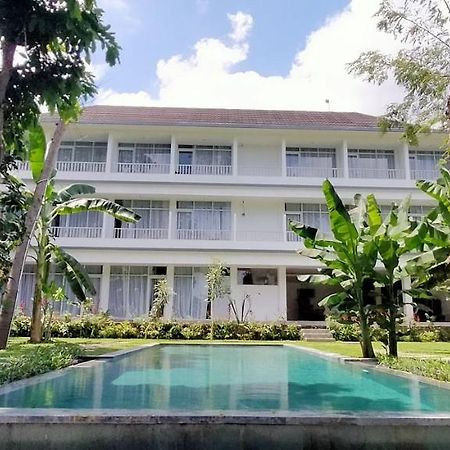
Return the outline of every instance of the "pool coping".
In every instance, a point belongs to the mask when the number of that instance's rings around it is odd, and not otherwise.
[[[227,410],[223,411],[174,411],[145,409],[141,410],[119,409],[70,409],[48,408],[0,408],[0,424],[42,423],[51,424],[73,423],[133,424],[190,424],[213,423],[220,424],[323,425],[324,423],[349,424],[365,426],[370,425],[411,426],[415,425],[426,426],[432,425],[450,427],[450,413],[371,413],[326,413],[310,411],[300,412],[279,411],[275,410],[248,412]],[[82,370],[118,357],[153,347],[173,344],[156,342],[97,356],[90,360],[61,369],[10,383],[0,387],[0,395],[58,377],[70,370]],[[359,364],[371,369],[443,388],[450,389],[450,383],[440,381],[374,364],[374,359],[364,360],[304,347],[289,343],[274,343],[273,346],[286,347],[336,361],[342,364]],[[206,345],[222,345],[215,342]]]

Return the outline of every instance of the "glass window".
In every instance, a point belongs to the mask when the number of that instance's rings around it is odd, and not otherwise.
[[[277,274],[277,269],[263,268],[238,268],[238,284],[243,285],[278,285]]]
[[[349,149],[348,152],[349,176],[353,178],[396,178],[397,174],[395,168],[395,156],[393,150],[361,149]]]

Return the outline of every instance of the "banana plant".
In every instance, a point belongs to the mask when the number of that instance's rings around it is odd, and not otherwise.
[[[428,296],[432,296],[432,291],[440,290],[449,291],[450,285],[450,172],[445,166],[441,165],[440,170],[440,178],[435,181],[421,180],[416,183],[417,187],[426,194],[430,196],[437,204],[430,212],[419,226],[419,230],[423,238],[423,253],[410,260],[406,266],[406,270],[414,279],[413,286],[417,295]]]
[[[337,287],[339,291],[326,297],[320,302],[320,306],[327,306],[334,312],[355,316],[359,323],[361,331],[361,337],[360,341],[363,357],[373,358],[375,356],[372,344],[369,317],[370,310],[365,301],[363,288],[365,280],[373,280],[377,258],[377,247],[370,235],[365,224],[366,211],[365,202],[359,201],[353,210],[348,211],[329,180],[325,180],[322,187],[329,213],[331,230],[334,238],[330,239],[317,229],[303,224],[291,222],[290,227],[293,232],[303,238],[304,248],[299,250],[299,254],[316,260],[324,266],[320,274],[300,276],[299,281],[325,284]]]
[[[420,250],[423,244],[424,232],[423,227],[419,229],[416,221],[409,217],[409,197],[399,204],[393,204],[387,216],[383,218],[380,208],[373,193],[367,196],[367,223],[369,236],[375,243],[377,249],[379,262],[383,265],[382,270],[375,271],[374,278],[378,285],[385,288],[385,292],[383,304],[384,314],[378,317],[379,325],[388,331],[388,348],[390,356],[398,357],[397,342],[397,324],[402,314],[402,290],[397,287],[407,275],[402,269],[406,257],[416,250]]]
[[[42,304],[46,290],[49,284],[51,264],[55,264],[64,277],[80,304],[86,302],[86,295],[95,295],[95,289],[86,271],[78,261],[55,243],[51,231],[52,224],[57,217],[89,211],[95,211],[104,213],[125,222],[137,222],[141,217],[129,209],[109,200],[98,198],[79,197],[95,193],[95,187],[84,184],[73,184],[59,191],[55,190],[54,179],[48,185],[35,231],[36,244],[33,249],[35,253],[36,267],[36,277],[34,293],[31,332],[31,342],[40,342],[42,338]]]

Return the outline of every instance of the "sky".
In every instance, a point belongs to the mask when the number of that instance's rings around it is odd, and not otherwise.
[[[387,104],[401,99],[401,91],[392,82],[379,86],[372,85],[347,73],[346,64],[356,59],[362,51],[380,49],[386,52],[394,51],[399,45],[392,37],[377,31],[375,14],[379,2],[374,0],[98,0],[99,5],[105,12],[105,22],[110,24],[122,49],[120,65],[110,68],[102,61],[101,55],[95,55],[92,66],[99,92],[93,103],[116,105],[198,107],[354,111],[372,114],[383,114]]]

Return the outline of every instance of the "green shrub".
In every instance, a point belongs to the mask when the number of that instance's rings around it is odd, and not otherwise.
[[[52,337],[93,338],[130,338],[198,340],[208,339],[241,340],[301,340],[303,336],[300,326],[294,324],[278,323],[238,323],[233,321],[195,322],[167,321],[152,321],[144,319],[139,319],[127,321],[115,321],[105,314],[99,314],[73,318],[69,316],[54,318],[52,322]],[[14,319],[12,332],[12,336],[29,336],[30,328],[29,318],[22,316],[18,316]]]
[[[344,324],[330,318],[327,318],[327,326],[329,329],[335,340],[340,341],[350,341],[355,342],[359,341],[360,335],[360,330],[358,324]]]
[[[16,356],[0,357],[0,384],[9,382],[29,377],[69,366],[71,364],[83,354],[80,346],[74,344],[60,343],[48,344],[34,345],[22,351]]]

